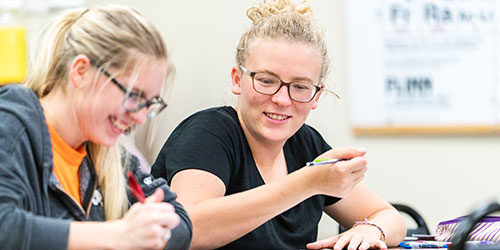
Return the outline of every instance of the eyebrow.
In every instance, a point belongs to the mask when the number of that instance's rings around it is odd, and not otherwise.
[[[303,77],[299,76],[300,77],[294,77],[291,79],[291,83],[292,82],[299,80],[305,80],[309,81],[314,85],[315,85],[314,83],[315,81],[307,77]],[[272,75],[278,78],[283,81],[277,74],[271,71],[267,70],[263,70],[259,71],[254,71],[257,73],[267,73]]]
[[[135,87],[135,83],[134,85],[130,90],[130,87],[128,85],[131,83],[129,82],[128,81],[126,86],[123,82],[124,81],[118,81],[118,80],[115,75],[115,77],[112,77],[125,87],[126,87],[127,91],[130,91],[128,92],[136,94],[143,98],[148,99],[146,96],[144,91]],[[155,95],[153,98],[156,97]]]
[[[141,90],[136,88],[137,87],[133,87],[130,92],[133,93],[135,93],[142,97],[146,98],[147,99],[146,95],[145,95],[144,91]]]

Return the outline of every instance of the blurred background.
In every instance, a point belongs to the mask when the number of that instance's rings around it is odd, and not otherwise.
[[[373,41],[354,41],[348,15],[355,12],[346,0],[309,0],[316,18],[326,31],[332,66],[326,85],[342,97],[339,101],[331,95],[322,96],[319,108],[311,112],[307,122],[318,130],[333,147],[367,147],[368,170],[364,182],[385,200],[409,205],[422,214],[433,233],[439,221],[451,219],[468,213],[479,203],[497,198],[500,193],[499,186],[500,169],[499,164],[500,141],[496,132],[475,131],[464,133],[397,133],[370,133],[356,134],[353,129],[357,126],[353,121],[352,107],[356,104],[356,115],[363,117],[363,106],[358,99],[369,98],[373,92],[358,90],[362,83],[352,81],[365,71],[366,64],[357,64],[353,66],[352,62],[362,62],[362,58],[351,58],[357,49],[356,45],[368,44]],[[21,58],[18,65],[23,65],[25,56],[20,51],[15,55],[5,55],[5,46],[24,47],[19,40],[6,44],[7,33],[1,33],[9,28],[9,37],[13,35],[12,24],[19,25],[25,34],[20,34],[28,41],[43,21],[62,9],[80,6],[89,7],[113,3],[131,6],[152,20],[163,35],[176,71],[167,99],[169,108],[138,131],[135,137],[137,147],[147,162],[152,163],[165,140],[179,122],[194,112],[214,106],[235,104],[235,98],[230,91],[230,71],[235,62],[235,52],[240,36],[252,24],[245,14],[247,8],[257,1],[251,0],[223,0],[211,1],[195,0],[173,1],[134,0],[26,1],[2,0],[0,7],[0,67],[10,67],[11,63],[1,64],[8,56]],[[323,218],[320,227],[319,238],[325,238],[337,233],[337,224],[328,218]],[[477,85],[473,82],[454,83],[453,88],[474,89]],[[15,82],[25,76],[21,69],[13,78],[0,80],[6,82]],[[367,103],[366,116],[377,116]],[[473,106],[475,100],[464,98],[461,102]],[[372,60],[377,54],[365,54],[367,60]],[[468,69],[455,70],[458,76]],[[389,2],[409,3],[413,1],[401,0]],[[491,65],[492,61],[484,61],[484,67]],[[373,32],[368,28],[356,33]],[[388,1],[373,1],[386,5]],[[368,73],[374,70],[366,68]]]

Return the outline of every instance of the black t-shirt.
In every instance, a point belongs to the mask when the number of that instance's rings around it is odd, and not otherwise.
[[[181,170],[190,169],[199,169],[207,171],[219,177],[224,183],[226,187],[226,195],[242,192],[265,184],[254,162],[251,151],[239,122],[236,111],[231,107],[226,106],[208,109],[198,112],[189,117],[179,124],[169,137],[152,168],[152,174],[156,177],[164,177],[170,183],[174,175]],[[254,230],[220,249],[293,249],[304,248],[307,243],[314,242],[317,237],[318,223],[322,215],[323,207],[334,203],[340,199],[321,195],[317,195],[309,198],[263,224]],[[289,173],[299,169],[322,153],[331,148],[316,130],[307,125],[303,125],[284,145],[284,152]]]

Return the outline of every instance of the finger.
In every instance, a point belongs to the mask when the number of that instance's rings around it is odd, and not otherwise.
[[[333,158],[342,159],[351,159],[355,157],[364,156],[366,153],[366,149],[364,148],[338,148],[328,151],[326,154]]]
[[[354,170],[351,174],[355,176],[360,176],[364,175],[367,171],[367,168],[366,167],[359,170],[355,171]]]
[[[155,241],[154,241],[155,243],[153,247],[150,248],[152,249],[164,249],[166,244],[166,241],[164,240],[166,237],[165,232],[167,231],[162,227],[154,227],[153,229],[152,227],[151,233],[153,233]],[[170,235],[167,236],[170,238]],[[169,232],[170,234],[170,231]]]
[[[169,239],[170,239],[171,235],[171,232],[168,228],[165,232],[165,233],[163,237],[164,243],[162,247],[159,249],[165,249],[165,248],[167,244]]]
[[[163,189],[159,188],[157,188],[153,194],[146,199],[146,203],[151,203],[162,202],[164,197],[164,194]]]
[[[378,249],[387,250],[388,248],[386,244],[384,244],[386,243],[380,240],[378,240],[372,244],[371,245],[370,247],[374,246],[372,247]]]
[[[180,217],[175,213],[168,213],[163,215],[162,226],[166,228],[171,229],[175,228],[180,222]]]
[[[166,229],[164,235],[163,234],[163,239],[166,243],[170,238],[171,236],[171,231],[170,229]]]
[[[144,217],[145,212],[143,211],[152,211],[152,209],[159,209],[157,208],[152,208],[150,204],[154,204],[152,203],[148,204],[149,203],[144,203],[136,202],[132,204],[132,205],[125,214],[124,216],[128,218],[140,217]],[[153,203],[155,204],[161,204],[159,203]]]
[[[356,184],[352,187],[354,188],[354,186],[361,182],[364,178],[364,175],[357,177],[353,180],[353,183]]]
[[[350,241],[348,246],[348,250],[351,250],[358,249],[358,245],[359,247],[362,241],[362,238],[359,236],[355,236],[353,237],[352,237]]]
[[[137,226],[141,225],[145,226],[149,225],[153,226],[157,226],[163,228],[175,227],[179,222],[178,215],[174,211],[171,205],[167,203],[160,203],[142,204],[138,203],[138,209],[133,213],[129,210],[126,215],[129,222]]]
[[[133,204],[132,205],[128,210],[126,213],[126,214],[131,215],[136,214],[139,209],[141,205],[141,203],[139,202],[137,202]]]
[[[337,242],[333,245],[333,249],[336,250],[340,250],[344,248],[350,241],[350,239],[351,237],[344,235],[343,236],[339,238]]]
[[[330,247],[334,245],[338,238],[339,237],[335,236],[330,238],[316,241],[308,244],[307,243],[306,248],[311,249],[321,249]]]
[[[164,224],[167,223],[163,221],[169,221],[171,220],[170,216],[178,216],[175,212],[175,208],[170,203],[162,202],[157,202],[155,203],[144,204],[143,208],[143,212],[145,216],[151,218],[152,222],[157,223]]]
[[[144,210],[145,209],[147,210],[151,213],[156,212],[163,213],[167,213],[174,212],[175,210],[174,206],[171,204],[167,202],[153,202],[152,200],[148,203],[141,204]]]
[[[335,164],[340,168],[344,168],[346,172],[348,172],[352,174],[360,171],[362,172],[367,170],[367,162],[365,158],[363,157],[356,157],[346,161],[342,161]]]
[[[369,240],[365,239],[361,244],[360,246],[359,244],[359,250],[366,250],[370,248],[371,246],[371,244]]]
[[[364,177],[367,170],[369,169],[365,168],[362,168],[364,169],[361,169],[357,171],[351,173],[351,177],[353,178],[357,178],[361,177],[362,178]]]
[[[365,176],[365,172],[356,172],[358,173],[354,173],[351,175],[351,179],[352,179],[354,183],[356,183],[362,180],[362,178],[363,180]]]

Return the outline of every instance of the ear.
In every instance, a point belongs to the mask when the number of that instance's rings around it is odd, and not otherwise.
[[[236,95],[240,95],[241,93],[241,83],[240,85],[241,77],[241,71],[237,65],[236,65],[232,67],[231,74],[232,83],[231,87],[232,93]]]
[[[90,59],[85,55],[81,54],[75,57],[71,63],[69,68],[70,72],[70,80],[73,87],[78,88],[82,83],[86,77],[92,66],[90,63]]]
[[[317,92],[317,93],[314,97],[312,101],[312,105],[311,109],[313,110],[317,108],[319,104],[319,100],[325,86],[323,82],[321,85],[321,90]]]

